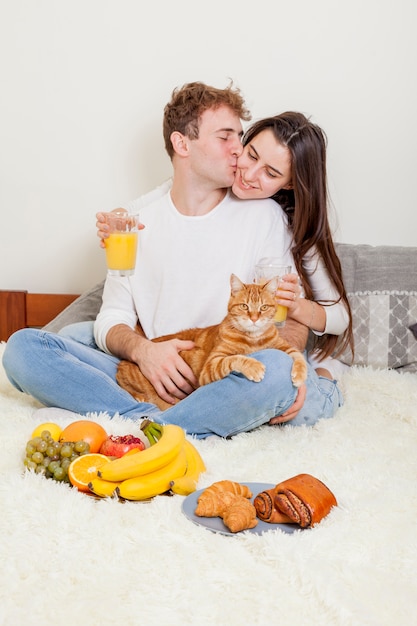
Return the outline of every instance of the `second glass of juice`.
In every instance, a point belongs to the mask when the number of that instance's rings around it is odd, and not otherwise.
[[[109,227],[109,237],[105,239],[105,245],[107,268],[109,274],[119,276],[128,276],[133,274],[135,269],[138,239],[139,214],[130,214],[125,211],[114,211],[105,214],[105,220]]]
[[[255,281],[259,284],[264,284],[276,276],[280,279],[285,275],[291,273],[291,266],[282,265],[279,258],[270,257],[261,259],[255,266]],[[287,316],[287,307],[278,304],[277,307],[274,319],[277,326],[284,326]]]

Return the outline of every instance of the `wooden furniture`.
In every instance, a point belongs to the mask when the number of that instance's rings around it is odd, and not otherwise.
[[[70,294],[47,294],[29,293],[26,291],[12,291],[0,290],[0,341],[6,341],[13,332],[22,328],[33,327],[43,327],[78,297],[78,295]]]

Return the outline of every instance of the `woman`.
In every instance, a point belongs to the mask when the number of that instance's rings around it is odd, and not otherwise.
[[[233,193],[240,199],[260,199],[273,197],[285,213],[292,238],[291,250],[297,274],[289,275],[277,293],[277,303],[288,307],[288,316],[305,325],[313,331],[315,339],[311,358],[317,365],[317,373],[333,379],[337,364],[330,357],[340,355],[349,345],[353,352],[352,320],[350,307],[342,277],[341,265],[334,248],[328,217],[328,202],[326,164],[326,137],[322,129],[299,112],[286,112],[279,115],[263,119],[253,124],[246,132],[243,138],[243,152],[238,158],[236,175],[232,188]],[[169,190],[170,180],[134,203],[135,209],[148,203]],[[102,213],[97,213],[97,226],[102,248],[108,234]]]
[[[286,213],[292,236],[292,253],[297,271],[305,292],[305,299],[298,299],[295,306],[290,306],[290,313],[293,318],[304,323],[311,318],[307,325],[316,333],[315,352],[319,361],[331,355],[340,354],[348,345],[353,349],[352,323],[350,306],[343,283],[341,265],[334,248],[328,217],[328,202],[326,164],[326,136],[320,127],[314,124],[300,112],[288,112],[256,122],[246,133],[243,140],[244,150],[238,161],[238,168],[232,190],[240,199],[273,197]],[[339,295],[335,305],[322,300],[312,288],[312,276],[323,273],[323,284],[329,281]],[[331,317],[346,314],[346,328],[339,336],[331,331]],[[313,304],[313,298],[321,303]]]

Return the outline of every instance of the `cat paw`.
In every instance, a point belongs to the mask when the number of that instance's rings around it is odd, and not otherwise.
[[[305,363],[294,363],[291,373],[291,379],[294,386],[298,388],[306,381],[307,377],[307,367]]]
[[[253,382],[259,382],[263,380],[265,372],[265,365],[259,362],[255,362],[249,366],[245,367],[242,373],[247,379]]]

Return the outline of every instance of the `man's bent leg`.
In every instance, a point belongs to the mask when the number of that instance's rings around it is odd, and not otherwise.
[[[119,360],[117,358],[68,338],[47,332],[33,329],[23,329],[15,333],[9,338],[3,357],[3,364],[9,380],[17,389],[31,395],[47,406],[60,407],[80,414],[106,412],[111,416],[118,413],[129,419],[137,419],[145,415],[160,415],[160,410],[152,404],[138,402],[117,384],[115,377]]]

